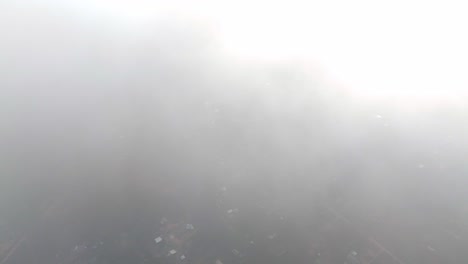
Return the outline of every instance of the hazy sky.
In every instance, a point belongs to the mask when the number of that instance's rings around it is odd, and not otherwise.
[[[369,1],[365,0],[349,1],[266,1],[262,0],[248,1],[186,1],[182,0],[170,1],[151,1],[147,0],[125,1],[95,0],[73,1],[58,1],[63,8],[74,8],[75,19],[105,24],[109,27],[118,27],[123,33],[128,32],[143,31],[168,18],[191,19],[207,26],[213,32],[225,51],[237,59],[250,60],[283,60],[293,58],[307,59],[322,66],[333,81],[344,84],[360,96],[377,95],[381,93],[403,94],[415,100],[422,97],[453,96],[453,92],[466,94],[464,87],[468,84],[468,78],[465,73],[468,69],[468,52],[465,48],[468,44],[465,32],[467,23],[466,8],[461,1],[423,1],[419,0],[399,1]]]

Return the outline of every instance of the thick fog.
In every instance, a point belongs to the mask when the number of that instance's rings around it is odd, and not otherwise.
[[[366,228],[367,219],[381,219],[375,233],[391,232],[389,241],[405,241],[410,229],[425,219],[432,219],[464,229],[468,220],[468,178],[465,158],[468,154],[468,97],[459,90],[446,87],[426,92],[425,87],[395,93],[375,87],[368,95],[349,88],[335,79],[322,63],[296,58],[276,60],[246,59],[226,52],[221,39],[207,22],[190,18],[165,17],[140,26],[95,14],[81,13],[77,7],[32,1],[28,4],[1,4],[0,83],[0,128],[1,218],[2,232],[22,236],[38,226],[34,223],[50,202],[77,212],[76,221],[84,224],[72,232],[62,237],[71,245],[88,234],[120,232],[152,207],[170,208],[187,215],[202,228],[217,230],[208,218],[218,190],[226,188],[237,207],[260,204],[289,218],[298,230],[307,229],[309,210],[330,200],[333,208],[352,211],[348,216],[358,229]],[[399,263],[420,263],[400,248]],[[452,254],[447,263],[463,263]],[[458,240],[459,247],[467,246],[466,240]],[[197,211],[206,213],[206,220]]]

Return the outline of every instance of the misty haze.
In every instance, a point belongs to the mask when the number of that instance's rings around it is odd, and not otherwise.
[[[167,4],[162,1],[51,0],[0,1],[0,264],[264,264],[268,263],[319,264],[468,264],[468,93],[466,40],[461,39],[464,12],[417,3],[398,3],[392,6],[356,3],[262,1],[227,3],[205,0],[195,3],[179,0]]]

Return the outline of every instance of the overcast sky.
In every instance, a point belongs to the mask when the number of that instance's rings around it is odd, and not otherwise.
[[[419,96],[429,96],[419,93],[422,90],[438,93],[445,89],[462,93],[468,82],[466,75],[468,54],[466,48],[468,40],[465,35],[467,20],[465,14],[466,8],[461,1],[422,1],[418,0],[402,1],[294,1],[196,1],[150,1],[146,0],[130,1],[121,0],[115,1],[97,0],[99,1],[66,1],[60,5],[66,8],[75,8],[74,12],[77,20],[86,20],[104,24],[109,27],[118,27],[123,31],[144,30],[167,18],[190,19],[206,24],[213,32],[225,51],[235,57],[250,60],[284,60],[292,57],[310,60],[324,67],[333,80],[354,88],[359,93],[378,90],[418,90]],[[51,2],[51,6],[59,4]]]

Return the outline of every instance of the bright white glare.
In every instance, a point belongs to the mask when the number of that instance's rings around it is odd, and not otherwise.
[[[379,95],[387,97],[388,93],[413,96],[411,100],[424,95],[439,97],[443,94],[442,90],[449,90],[451,95],[464,92],[468,84],[468,42],[466,36],[468,22],[465,9],[461,2],[407,0],[381,1],[360,0],[350,1],[329,0],[307,1],[242,0],[226,2],[209,0],[199,1],[119,0],[86,0],[78,2],[97,14],[106,15],[116,21],[139,26],[147,25],[162,17],[184,18],[208,20],[213,27],[226,52],[235,58],[247,60],[264,60],[280,61],[293,58],[312,61],[321,65],[333,80],[351,88],[354,93],[363,98]]]

